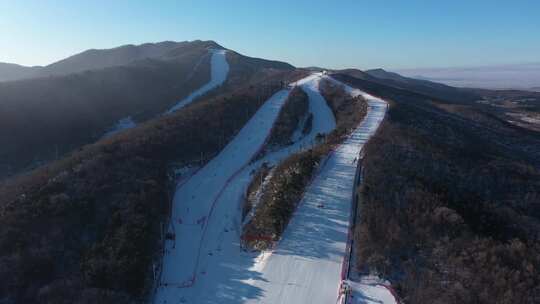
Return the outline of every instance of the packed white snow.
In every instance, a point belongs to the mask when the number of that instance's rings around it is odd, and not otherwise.
[[[210,81],[195,91],[185,98],[180,101],[166,112],[168,114],[176,111],[182,108],[191,103],[195,99],[205,94],[211,90],[219,86],[224,83],[227,77],[229,70],[229,65],[226,59],[226,50],[221,49],[217,50],[211,50],[212,55],[211,60],[211,77]]]
[[[299,86],[307,93],[309,100],[309,111],[313,114],[312,131],[314,130],[318,133],[324,133],[326,134],[335,129],[336,124],[334,116],[331,109],[328,106],[325,100],[319,91],[319,84],[322,77],[324,77],[322,73],[315,73],[292,84],[293,85]]]
[[[289,92],[288,90],[281,90],[275,94],[267,101],[263,105],[241,130],[233,140],[213,159],[180,187],[176,189],[174,197],[170,232],[175,234],[176,241],[167,243],[163,264],[163,270],[161,280],[162,287],[157,294],[158,303],[162,303],[168,298],[171,302],[177,298],[179,287],[189,286],[195,283],[197,278],[200,256],[208,253],[201,251],[204,237],[209,226],[208,219],[212,217],[217,198],[230,181],[249,161],[258,151],[263,144]]]
[[[346,283],[350,288],[351,292],[347,299],[347,304],[398,304],[396,300],[392,294],[386,286],[390,286],[388,282],[384,282],[376,277],[367,276],[362,278],[359,282],[351,281],[346,281]]]
[[[269,134],[287,94],[278,93],[267,102],[219,155],[198,172],[187,182],[177,189],[174,200],[173,223],[176,234],[175,242],[168,242],[163,264],[163,272],[160,286],[155,297],[155,303],[237,303],[243,302],[234,297],[227,300],[228,296],[216,290],[229,285],[231,276],[235,276],[235,272],[230,270],[246,271],[252,266],[257,255],[240,251],[239,240],[241,215],[240,211],[242,194],[250,181],[250,173],[264,162],[276,163],[292,153],[313,145],[317,133],[328,133],[335,127],[335,120],[330,109],[318,91],[319,77],[311,76],[300,84],[310,98],[309,110],[314,116],[313,128],[310,133],[292,145],[266,155],[255,163],[248,164]],[[194,213],[200,211],[202,205],[204,210],[200,213]],[[237,169],[236,174],[230,165]]]
[[[121,131],[127,129],[134,128],[136,125],[135,121],[133,120],[131,116],[129,116],[119,120],[115,125],[115,126],[108,131],[102,136],[103,138],[108,137]]]
[[[214,49],[210,50],[211,54],[211,77],[210,81],[198,89],[169,109],[166,113],[167,114],[171,113],[180,109],[192,102],[192,101],[224,83],[227,77],[229,70],[229,66],[226,59],[226,50],[218,50]],[[113,127],[102,136],[103,138],[108,137],[119,132],[127,129],[134,128],[136,124],[132,117],[128,116],[119,120]],[[200,65],[202,58],[201,61],[197,63],[196,68]]]

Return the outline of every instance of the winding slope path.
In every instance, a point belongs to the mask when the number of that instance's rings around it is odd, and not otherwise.
[[[171,223],[171,228],[176,235],[176,244],[168,242],[163,262],[163,271],[160,283],[165,287],[158,290],[158,298],[164,296],[165,292],[171,288],[188,287],[195,283],[200,254],[201,243],[208,227],[207,220],[212,214],[216,199],[233,176],[246,165],[257,152],[264,142],[289,92],[288,90],[281,90],[273,95],[256,113],[241,130],[237,136],[224,148],[222,152],[177,189],[174,196]]]
[[[350,137],[329,159],[309,189],[276,250],[272,253],[251,253],[240,250],[241,216],[241,198],[251,178],[250,173],[264,162],[275,164],[289,155],[312,144],[317,133],[327,133],[335,128],[335,120],[331,111],[318,90],[319,81],[324,75],[317,73],[296,82],[309,95],[309,110],[313,115],[313,129],[309,134],[290,146],[267,154],[257,162],[249,163],[268,135],[288,91],[278,93],[268,101],[263,106],[225,149],[214,159],[177,190],[174,200],[173,221],[176,233],[176,244],[169,242],[164,260],[162,280],[153,303],[335,303],[337,298],[343,259],[345,255],[353,184],[356,167],[354,161],[363,145],[376,130],[386,111],[386,103],[359,91],[346,87],[352,95],[362,94],[369,99],[369,110],[366,118]],[[320,201],[324,201],[326,208],[316,208]]]

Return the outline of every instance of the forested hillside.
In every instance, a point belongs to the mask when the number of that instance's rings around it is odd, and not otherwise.
[[[138,60],[125,65],[94,70],[63,76],[51,77],[0,83],[0,179],[7,176],[36,167],[52,159],[59,159],[67,152],[71,151],[82,145],[96,141],[121,119],[128,117],[139,123],[159,115],[180,100],[210,80],[210,59],[208,48],[219,46],[213,41],[202,42],[197,41],[180,47],[173,48],[159,58]],[[236,86],[253,81],[253,77],[262,69],[289,70],[294,69],[289,64],[247,57],[231,51],[229,57],[231,69],[225,85]],[[110,53],[104,60],[108,60]]]
[[[196,40],[194,41],[185,41],[179,42],[167,41],[156,43],[147,43],[139,45],[125,45],[109,49],[90,49],[50,64],[45,66],[40,66],[28,67],[14,64],[4,63],[0,63],[0,81],[12,81],[25,79],[65,75],[87,71],[103,69],[109,67],[126,65],[135,61],[146,59],[162,59],[174,57],[178,54],[183,53],[185,54],[202,46],[209,46],[217,48],[221,48],[218,44],[212,41],[204,41]]]
[[[358,261],[358,270],[362,272],[375,272],[390,280],[406,303],[537,303],[540,298],[540,204],[540,173],[539,169],[540,134],[506,124],[477,111],[474,104],[460,103],[467,111],[448,111],[457,105],[443,98],[437,99],[399,89],[393,89],[344,75],[337,75],[341,79],[391,101],[387,118],[379,131],[366,147],[357,226],[355,230],[355,251]]]
[[[172,114],[84,147],[65,158],[21,176],[6,181],[0,188],[0,222],[3,228],[0,233],[0,282],[0,299],[22,303],[128,303],[136,299],[143,300],[152,284],[152,262],[161,258],[162,227],[169,215],[171,164],[184,165],[201,165],[218,152],[271,94],[295,73],[260,70],[254,78],[263,80],[252,82],[244,87],[226,86],[221,89],[223,93],[200,101]]]
[[[168,61],[149,59],[135,62],[125,66],[113,67],[64,76],[41,78],[12,82],[0,83],[0,178],[26,168],[30,168],[52,159],[59,158],[65,153],[75,148],[98,139],[121,118],[131,115],[135,121],[142,121],[163,112],[178,99],[187,95],[209,80],[209,59],[199,66],[192,78],[185,79],[193,70],[198,60],[208,52],[203,47]]]

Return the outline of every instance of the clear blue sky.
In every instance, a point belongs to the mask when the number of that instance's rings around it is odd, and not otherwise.
[[[106,1],[46,0],[0,0],[0,61],[31,65],[47,64],[89,48],[107,48],[130,43],[134,44],[170,40],[212,39],[226,47],[248,55],[287,61],[298,66],[316,65],[333,68],[353,67],[364,68],[380,67],[399,68],[469,66],[515,63],[540,62],[540,1],[456,0],[451,1],[421,0],[361,0],[341,1],[337,0],[245,1],[224,0],[220,1],[136,1],[110,0]]]

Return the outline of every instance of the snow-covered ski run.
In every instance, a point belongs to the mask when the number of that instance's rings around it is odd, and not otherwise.
[[[313,127],[310,133],[288,147],[265,154],[263,158],[251,163],[268,135],[290,90],[283,90],[275,94],[263,105],[222,152],[177,189],[174,197],[171,230],[176,236],[175,241],[167,242],[161,279],[153,300],[155,304],[172,303],[337,303],[341,272],[345,255],[353,186],[356,169],[356,160],[363,145],[376,130],[386,112],[386,103],[361,91],[347,87],[350,94],[361,94],[369,100],[368,114],[362,123],[344,143],[330,156],[309,188],[281,240],[273,252],[253,253],[242,251],[240,245],[242,196],[250,180],[250,173],[264,162],[275,164],[289,155],[313,144],[316,133],[328,133],[336,127],[333,114],[318,90],[319,81],[326,75],[315,73],[297,82],[309,96],[309,110],[313,115]],[[369,289],[354,288],[355,293],[363,293]],[[319,208],[320,202],[324,202],[325,208]]]
[[[192,102],[197,98],[203,95],[224,83],[227,78],[229,70],[229,66],[226,59],[226,50],[218,49],[209,50],[211,57],[211,77],[210,81],[177,103],[164,114],[170,114],[184,107]],[[137,123],[133,120],[131,116],[128,116],[119,120],[113,127],[102,136],[102,138],[109,137],[124,130],[133,128],[137,126]],[[197,69],[203,58],[196,65],[195,69]],[[191,78],[195,70],[187,77]]]
[[[367,115],[359,127],[355,129],[348,139],[331,154],[324,166],[308,188],[295,214],[276,249],[265,261],[254,265],[252,271],[258,272],[259,278],[250,280],[251,284],[261,290],[261,296],[246,303],[337,303],[341,278],[344,260],[348,238],[349,222],[352,200],[352,196],[358,157],[363,146],[376,131],[386,112],[387,105],[384,101],[355,89],[346,87],[351,96],[361,95],[367,99],[369,106]],[[362,293],[363,289],[357,289],[356,293]],[[325,208],[320,208],[321,203]]]
[[[188,96],[181,100],[167,111],[166,113],[169,114],[178,110],[184,107],[192,102],[197,98],[205,94],[211,90],[219,86],[224,83],[227,77],[229,70],[229,65],[226,59],[226,50],[220,49],[214,49],[210,51],[212,55],[211,60],[211,77],[210,81],[192,93]]]
[[[136,126],[136,122],[133,120],[131,116],[129,116],[119,120],[111,130],[110,130],[103,135],[102,138],[109,137],[117,133],[127,129],[133,128]]]

